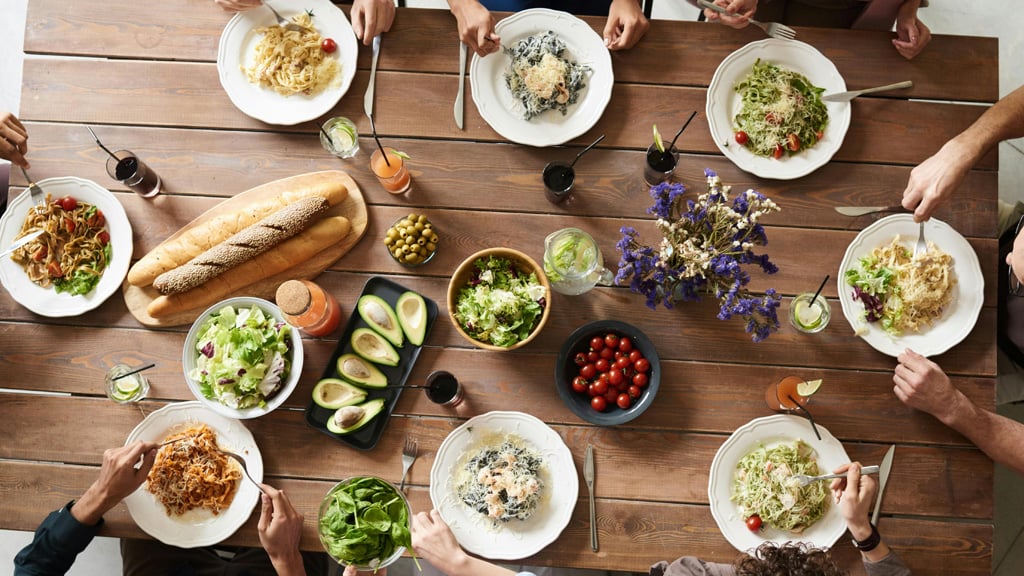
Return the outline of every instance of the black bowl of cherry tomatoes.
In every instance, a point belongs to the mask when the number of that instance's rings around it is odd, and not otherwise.
[[[630,324],[613,320],[600,320],[582,326],[574,331],[562,346],[556,363],[555,378],[558,392],[564,402],[577,416],[591,423],[604,426],[624,424],[636,418],[650,406],[658,389],[660,376],[660,366],[657,353],[652,342],[638,329]]]

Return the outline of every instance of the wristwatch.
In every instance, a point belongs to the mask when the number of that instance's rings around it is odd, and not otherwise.
[[[881,543],[881,538],[876,526],[871,524],[872,531],[868,538],[862,541],[853,538],[852,543],[860,552],[868,552],[873,550]]]

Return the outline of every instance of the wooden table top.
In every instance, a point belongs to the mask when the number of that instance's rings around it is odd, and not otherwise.
[[[709,468],[717,448],[737,427],[767,414],[762,392],[769,380],[792,373],[825,379],[814,401],[815,415],[858,461],[877,464],[890,444],[898,444],[879,529],[917,574],[989,574],[993,547],[993,465],[985,455],[933,418],[905,407],[892,394],[893,361],[854,336],[841,314],[834,281],[824,288],[835,316],[825,332],[807,337],[787,325],[762,343],[752,343],[737,321],[719,322],[713,300],[653,311],[625,287],[599,288],[579,297],[553,296],[550,321],[534,343],[512,353],[492,353],[470,347],[449,324],[444,306],[448,277],[466,256],[485,247],[510,246],[540,259],[546,234],[571,224],[591,231],[612,264],[620,226],[650,226],[649,202],[639,178],[651,124],[679,126],[692,110],[703,111],[707,85],[722,58],[764,34],[754,28],[738,31],[692,22],[656,21],[636,49],[612,55],[616,78],[610,103],[598,125],[561,149],[536,149],[506,142],[482,120],[467,92],[465,131],[457,130],[450,111],[457,85],[458,42],[453,19],[446,11],[402,9],[383,42],[376,85],[375,123],[383,139],[410,154],[414,189],[395,197],[378,186],[366,162],[372,141],[361,137],[363,152],[350,162],[328,156],[319,145],[316,123],[271,127],[234,108],[218,82],[215,47],[229,17],[208,0],[153,4],[142,11],[130,0],[32,0],[28,10],[22,107],[35,179],[75,175],[111,188],[133,222],[135,259],[222,199],[275,179],[318,170],[345,169],[360,186],[370,211],[366,237],[318,279],[350,312],[369,277],[386,276],[437,301],[443,310],[410,377],[415,382],[434,369],[450,369],[469,387],[468,409],[454,416],[415,393],[403,394],[377,448],[357,452],[306,426],[302,410],[337,341],[307,338],[302,381],[283,409],[245,423],[261,446],[268,483],[285,488],[306,519],[303,548],[319,550],[314,524],[320,498],[337,479],[359,473],[399,480],[401,444],[408,433],[418,438],[421,455],[410,475],[412,509],[429,510],[429,471],[439,444],[465,417],[493,410],[522,410],[541,418],[563,437],[581,471],[586,443],[597,449],[599,553],[590,552],[586,488],[562,537],[524,563],[642,571],[654,561],[688,555],[729,563],[736,555],[711,517],[707,492]],[[677,144],[683,153],[675,175],[691,190],[703,190],[702,168],[714,168],[728,185],[762,190],[783,208],[765,221],[776,276],[754,275],[752,289],[775,288],[786,297],[779,317],[788,312],[788,297],[816,286],[826,273],[835,276],[847,244],[877,217],[843,218],[834,206],[898,204],[912,167],[970,124],[998,94],[996,38],[935,36],[925,53],[908,63],[893,50],[886,33],[799,28],[799,37],[833,61],[852,90],[911,78],[913,90],[853,101],[851,127],[834,160],[809,176],[789,181],[762,180],[740,170],[718,153],[701,111]],[[0,370],[6,375],[0,400],[0,528],[33,530],[49,511],[80,495],[95,477],[105,448],[120,445],[145,415],[168,403],[192,399],[181,372],[181,349],[188,326],[148,329],[131,317],[120,294],[77,318],[35,316],[2,292],[0,296]],[[624,428],[588,426],[562,405],[550,377],[560,344],[575,327],[593,319],[627,319],[655,341],[663,366],[662,386],[651,409]],[[996,234],[997,158],[994,151],[969,175],[955,198],[935,214],[965,235],[979,256],[985,280],[984,307],[970,336],[937,359],[961,390],[982,407],[993,409],[996,365]],[[390,223],[410,211],[425,212],[445,236],[435,260],[416,270],[403,269],[384,253],[380,240]],[[96,126],[106,144],[133,150],[163,177],[164,193],[152,200],[141,199],[108,178],[86,124]],[[114,405],[102,393],[103,373],[118,361],[153,363],[150,397],[136,406]],[[580,168],[573,200],[557,207],[544,198],[539,172],[550,159],[568,159],[599,134],[608,135]],[[347,115],[369,134],[361,100],[369,75],[369,50],[362,48],[353,86],[329,115]],[[105,535],[144,538],[122,504],[106,515]],[[858,554],[843,537],[834,554],[851,573],[862,573]],[[230,544],[258,545],[255,512]],[[15,174],[10,199],[26,185]],[[599,32],[603,18],[588,19]],[[26,395],[9,389],[54,393]]]

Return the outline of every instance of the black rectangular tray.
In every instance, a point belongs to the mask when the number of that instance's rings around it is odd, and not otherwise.
[[[326,424],[336,411],[319,406],[311,399],[304,413],[308,425],[339,441],[361,450],[372,450],[380,438],[403,389],[399,388],[380,389],[366,388],[368,394],[366,400],[385,398],[385,410],[365,426],[349,434],[341,435],[328,431]],[[404,385],[423,346],[414,346],[407,338],[402,347],[396,347],[400,358],[398,366],[373,365],[383,372],[389,385]],[[353,351],[350,341],[352,333],[359,328],[370,327],[358,313],[357,302],[340,337],[338,345],[320,378],[342,378],[336,369],[337,359],[342,355]],[[371,294],[378,296],[394,308],[400,295],[410,290],[390,280],[380,277],[372,277],[366,283],[360,296]],[[426,304],[427,320],[424,343],[438,314],[438,306],[433,300],[420,294]]]

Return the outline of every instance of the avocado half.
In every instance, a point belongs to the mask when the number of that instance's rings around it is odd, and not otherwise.
[[[374,363],[390,366],[397,366],[400,358],[398,353],[390,343],[380,334],[370,328],[359,328],[352,332],[350,342],[355,353],[367,360]]]
[[[371,294],[367,294],[360,297],[357,304],[358,313],[369,326],[384,337],[392,344],[397,347],[401,347],[403,343],[403,333],[397,317],[394,311],[388,303],[379,297]]]
[[[336,364],[338,374],[347,382],[356,386],[372,388],[381,388],[387,385],[387,378],[375,365],[355,354],[347,353],[338,358]]]
[[[357,422],[347,427],[341,427],[337,420],[340,412],[346,409],[346,407],[339,408],[337,412],[327,421],[327,428],[330,432],[341,435],[349,434],[361,428],[371,421],[383,410],[385,401],[382,397],[357,406],[363,410],[363,415]]]
[[[347,406],[363,403],[368,393],[361,388],[339,379],[333,378],[326,378],[319,381],[314,388],[312,394],[314,402],[321,407],[334,410]]]
[[[397,316],[402,329],[409,341],[414,345],[419,346],[423,344],[427,322],[427,308],[423,298],[417,293],[408,290],[400,296],[396,303]]]

